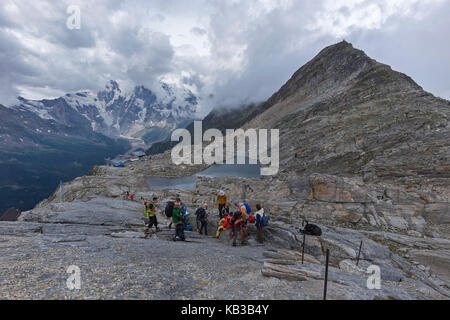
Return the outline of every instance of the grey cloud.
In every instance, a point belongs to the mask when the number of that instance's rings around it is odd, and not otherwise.
[[[215,55],[226,60],[230,54],[225,46],[228,38],[233,43],[242,43],[246,45],[245,54],[246,58],[245,71],[238,74],[230,74],[226,71],[217,76],[230,78],[223,83],[218,83],[213,90],[219,103],[229,105],[237,105],[242,102],[266,99],[288,80],[293,73],[322,49],[323,47],[342,40],[342,37],[321,33],[319,29],[309,29],[309,25],[318,26],[313,13],[321,11],[321,4],[317,2],[295,2],[296,7],[285,9],[275,9],[246,24],[240,25],[245,16],[241,14],[249,9],[242,3],[228,6],[224,4],[218,5],[219,10],[212,20],[212,41],[215,45]],[[427,90],[447,98],[450,91],[448,76],[450,69],[450,42],[441,43],[446,30],[450,30],[450,21],[447,17],[450,12],[450,5],[447,1],[444,5],[435,6],[431,14],[419,21],[407,16],[402,16],[402,12],[392,15],[379,29],[375,28],[368,30],[352,24],[346,27],[345,39],[353,43],[355,47],[365,50],[367,54],[380,61],[392,65],[394,69],[410,75]],[[350,8],[339,8],[341,18],[334,17],[333,25],[341,25],[350,14]],[[358,4],[357,9],[364,9],[371,1]],[[423,7],[410,9],[422,13]]]
[[[361,48],[374,59],[392,66],[394,70],[407,74],[426,90],[438,96],[450,100],[450,83],[449,79],[450,69],[450,42],[445,40],[450,29],[450,21],[447,16],[450,12],[450,3],[447,2],[438,9],[434,11],[424,20],[415,20],[405,17],[392,17],[388,23],[391,28],[362,32],[354,32],[348,39]]]
[[[201,90],[203,89],[204,85],[204,84],[199,75],[197,74],[196,74],[189,76],[185,76],[182,78],[182,82],[190,86],[194,86]]]
[[[203,36],[207,34],[207,31],[204,29],[199,27],[195,27],[191,29],[191,32],[196,35]]]
[[[411,12],[423,14],[423,19],[416,19],[400,10],[388,16],[387,0],[363,1],[354,7],[342,6],[335,10],[327,7],[327,1],[292,1],[292,6],[283,6],[284,1],[277,1],[273,7],[264,7],[261,2],[216,0],[174,1],[103,0],[95,1],[46,1],[32,2],[16,0],[19,12],[0,10],[0,103],[5,104],[15,98],[21,87],[48,88],[65,92],[83,89],[99,90],[110,79],[120,80],[150,87],[165,77],[179,78],[179,82],[197,89],[206,109],[219,105],[231,106],[266,99],[288,80],[294,72],[327,45],[346,39],[375,59],[391,65],[395,69],[409,75],[427,90],[446,98],[450,98],[450,85],[448,79],[450,72],[450,42],[446,41],[446,34],[450,27],[450,2],[424,4],[418,1],[410,7]],[[355,12],[362,11],[369,5],[378,4],[383,21],[379,27],[364,28],[365,16],[354,22]],[[66,29],[66,8],[72,2],[79,3],[82,11],[82,30]],[[202,53],[190,54],[204,42],[207,48]],[[174,46],[174,38],[191,43]]]

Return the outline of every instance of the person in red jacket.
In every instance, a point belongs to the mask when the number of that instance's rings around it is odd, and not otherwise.
[[[216,238],[219,238],[222,231],[226,229],[231,229],[231,223],[232,215],[228,215],[222,218],[219,222],[219,226],[216,232]]]

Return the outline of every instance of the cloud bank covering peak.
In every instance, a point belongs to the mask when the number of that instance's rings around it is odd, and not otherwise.
[[[450,44],[446,36],[450,28],[450,0],[321,0],[315,1],[269,0],[252,1],[242,0],[199,0],[187,1],[163,0],[141,1],[135,0],[59,1],[41,0],[37,1],[3,0],[0,5],[0,104],[9,105],[14,103],[19,95],[29,99],[51,98],[79,90],[99,90],[111,79],[118,81],[122,88],[131,88],[139,84],[154,89],[161,82],[187,87],[199,96],[203,114],[215,106],[232,106],[265,100],[281,86],[300,67],[326,46],[345,39],[377,60],[390,65],[396,70],[408,74],[426,90],[450,100]],[[68,6],[78,6],[80,10],[80,29],[67,29]]]

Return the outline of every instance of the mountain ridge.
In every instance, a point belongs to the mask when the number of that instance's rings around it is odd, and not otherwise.
[[[384,166],[383,171],[389,171],[394,168],[397,173],[391,172],[392,178],[402,170],[402,175],[415,175],[402,169],[402,163],[411,166],[418,166],[417,171],[423,171],[431,163],[444,167],[448,164],[444,156],[448,147],[449,133],[450,102],[436,97],[425,91],[408,76],[370,58],[363,51],[355,49],[350,43],[342,42],[325,49],[296,72],[292,78],[263,106],[265,110],[247,123],[243,128],[280,128],[280,146],[284,144],[285,148],[281,147],[281,159],[286,171],[309,172],[363,174],[371,172],[373,176],[377,176],[377,168]],[[419,148],[418,140],[432,147],[437,156],[432,159],[432,153],[422,154],[413,148]],[[408,157],[400,151],[408,147]]]
[[[31,111],[43,119],[56,121],[68,126],[77,126],[90,127],[94,131],[101,133],[111,138],[126,137],[138,138],[142,139],[148,144],[155,142],[148,133],[154,126],[162,129],[167,137],[169,131],[186,122],[195,119],[198,105],[198,99],[189,89],[177,88],[162,83],[159,92],[165,93],[159,96],[153,91],[142,86],[136,86],[129,92],[122,92],[117,81],[111,80],[105,85],[105,89],[97,92],[87,91],[68,93],[61,97],[55,99],[29,100],[19,97],[19,103],[8,108],[23,111]]]

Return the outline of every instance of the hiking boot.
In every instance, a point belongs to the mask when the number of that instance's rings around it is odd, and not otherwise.
[[[248,242],[245,240],[241,242],[241,245],[248,245]]]
[[[145,229],[144,233],[147,235],[150,234],[150,230],[148,229],[149,228]]]
[[[232,246],[235,247],[237,246],[236,243],[232,243]]]
[[[161,232],[162,230],[160,228],[156,228],[156,232]]]

